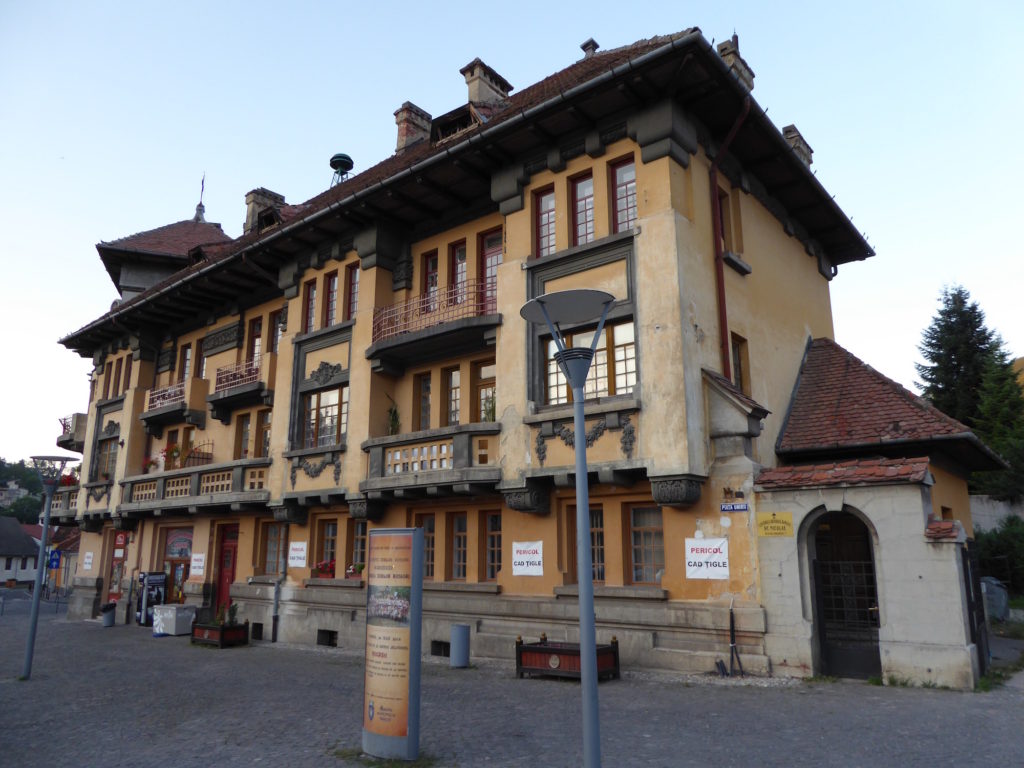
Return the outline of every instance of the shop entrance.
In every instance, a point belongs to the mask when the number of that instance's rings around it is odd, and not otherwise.
[[[815,552],[813,564],[815,603],[815,620],[821,653],[821,674],[841,677],[864,678],[880,675],[879,637],[879,611],[871,535],[866,525],[856,516],[847,512],[830,512],[818,519],[810,532]]]
[[[124,531],[114,531],[113,545],[108,585],[107,602],[119,602],[122,597],[122,585],[128,540],[128,533]]]
[[[221,526],[218,553],[218,569],[217,580],[216,609],[219,614],[221,610],[226,611],[231,605],[230,588],[235,579],[239,526],[235,525]]]
[[[184,585],[189,576],[192,551],[192,528],[167,529],[164,555],[163,570],[167,577],[166,586],[166,603],[184,603]]]

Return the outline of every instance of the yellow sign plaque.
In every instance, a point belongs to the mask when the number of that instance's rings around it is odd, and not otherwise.
[[[762,537],[792,537],[794,533],[792,514],[791,512],[777,512],[768,513],[758,512],[756,516],[758,535]]]

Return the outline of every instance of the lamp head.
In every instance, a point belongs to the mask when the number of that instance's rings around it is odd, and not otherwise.
[[[41,481],[44,486],[55,487],[59,482],[65,467],[74,458],[69,456],[33,456],[31,458],[35,469]]]

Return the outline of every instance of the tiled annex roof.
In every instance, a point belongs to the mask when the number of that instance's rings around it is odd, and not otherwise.
[[[219,224],[195,221],[190,219],[181,221],[111,241],[102,241],[97,247],[117,250],[183,257],[196,246],[231,242],[232,238],[223,232]]]
[[[960,458],[970,469],[993,469],[999,466],[998,460],[965,425],[947,416],[926,401],[875,370],[830,339],[820,338],[810,342],[803,362],[788,416],[779,437],[776,450],[782,456],[808,456],[839,451],[844,455],[891,452],[898,446],[919,446],[923,444],[954,441],[960,444]]]
[[[889,485],[899,483],[922,483],[928,479],[929,458],[857,459],[840,462],[774,467],[761,470],[755,484],[764,490],[771,490],[835,486]]]

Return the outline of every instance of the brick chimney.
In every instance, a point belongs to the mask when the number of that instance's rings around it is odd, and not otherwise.
[[[754,74],[752,70],[740,54],[739,50],[738,35],[734,34],[731,39],[719,44],[717,50],[720,56],[734,75],[750,92],[753,88]]]
[[[257,228],[259,213],[268,208],[277,208],[285,204],[285,197],[279,194],[261,187],[250,191],[245,195],[246,211],[246,218],[242,234],[247,234]]]
[[[487,65],[479,58],[475,59],[461,69],[460,73],[464,75],[468,88],[468,100],[470,104],[479,105],[488,105],[506,101],[513,86],[494,70]]]
[[[812,162],[813,151],[795,125],[790,124],[782,129],[783,136],[793,149],[795,153],[805,165],[810,166]]]
[[[407,100],[394,114],[398,128],[397,137],[396,152],[400,153],[421,141],[429,138],[431,130],[432,119],[431,115]]]

